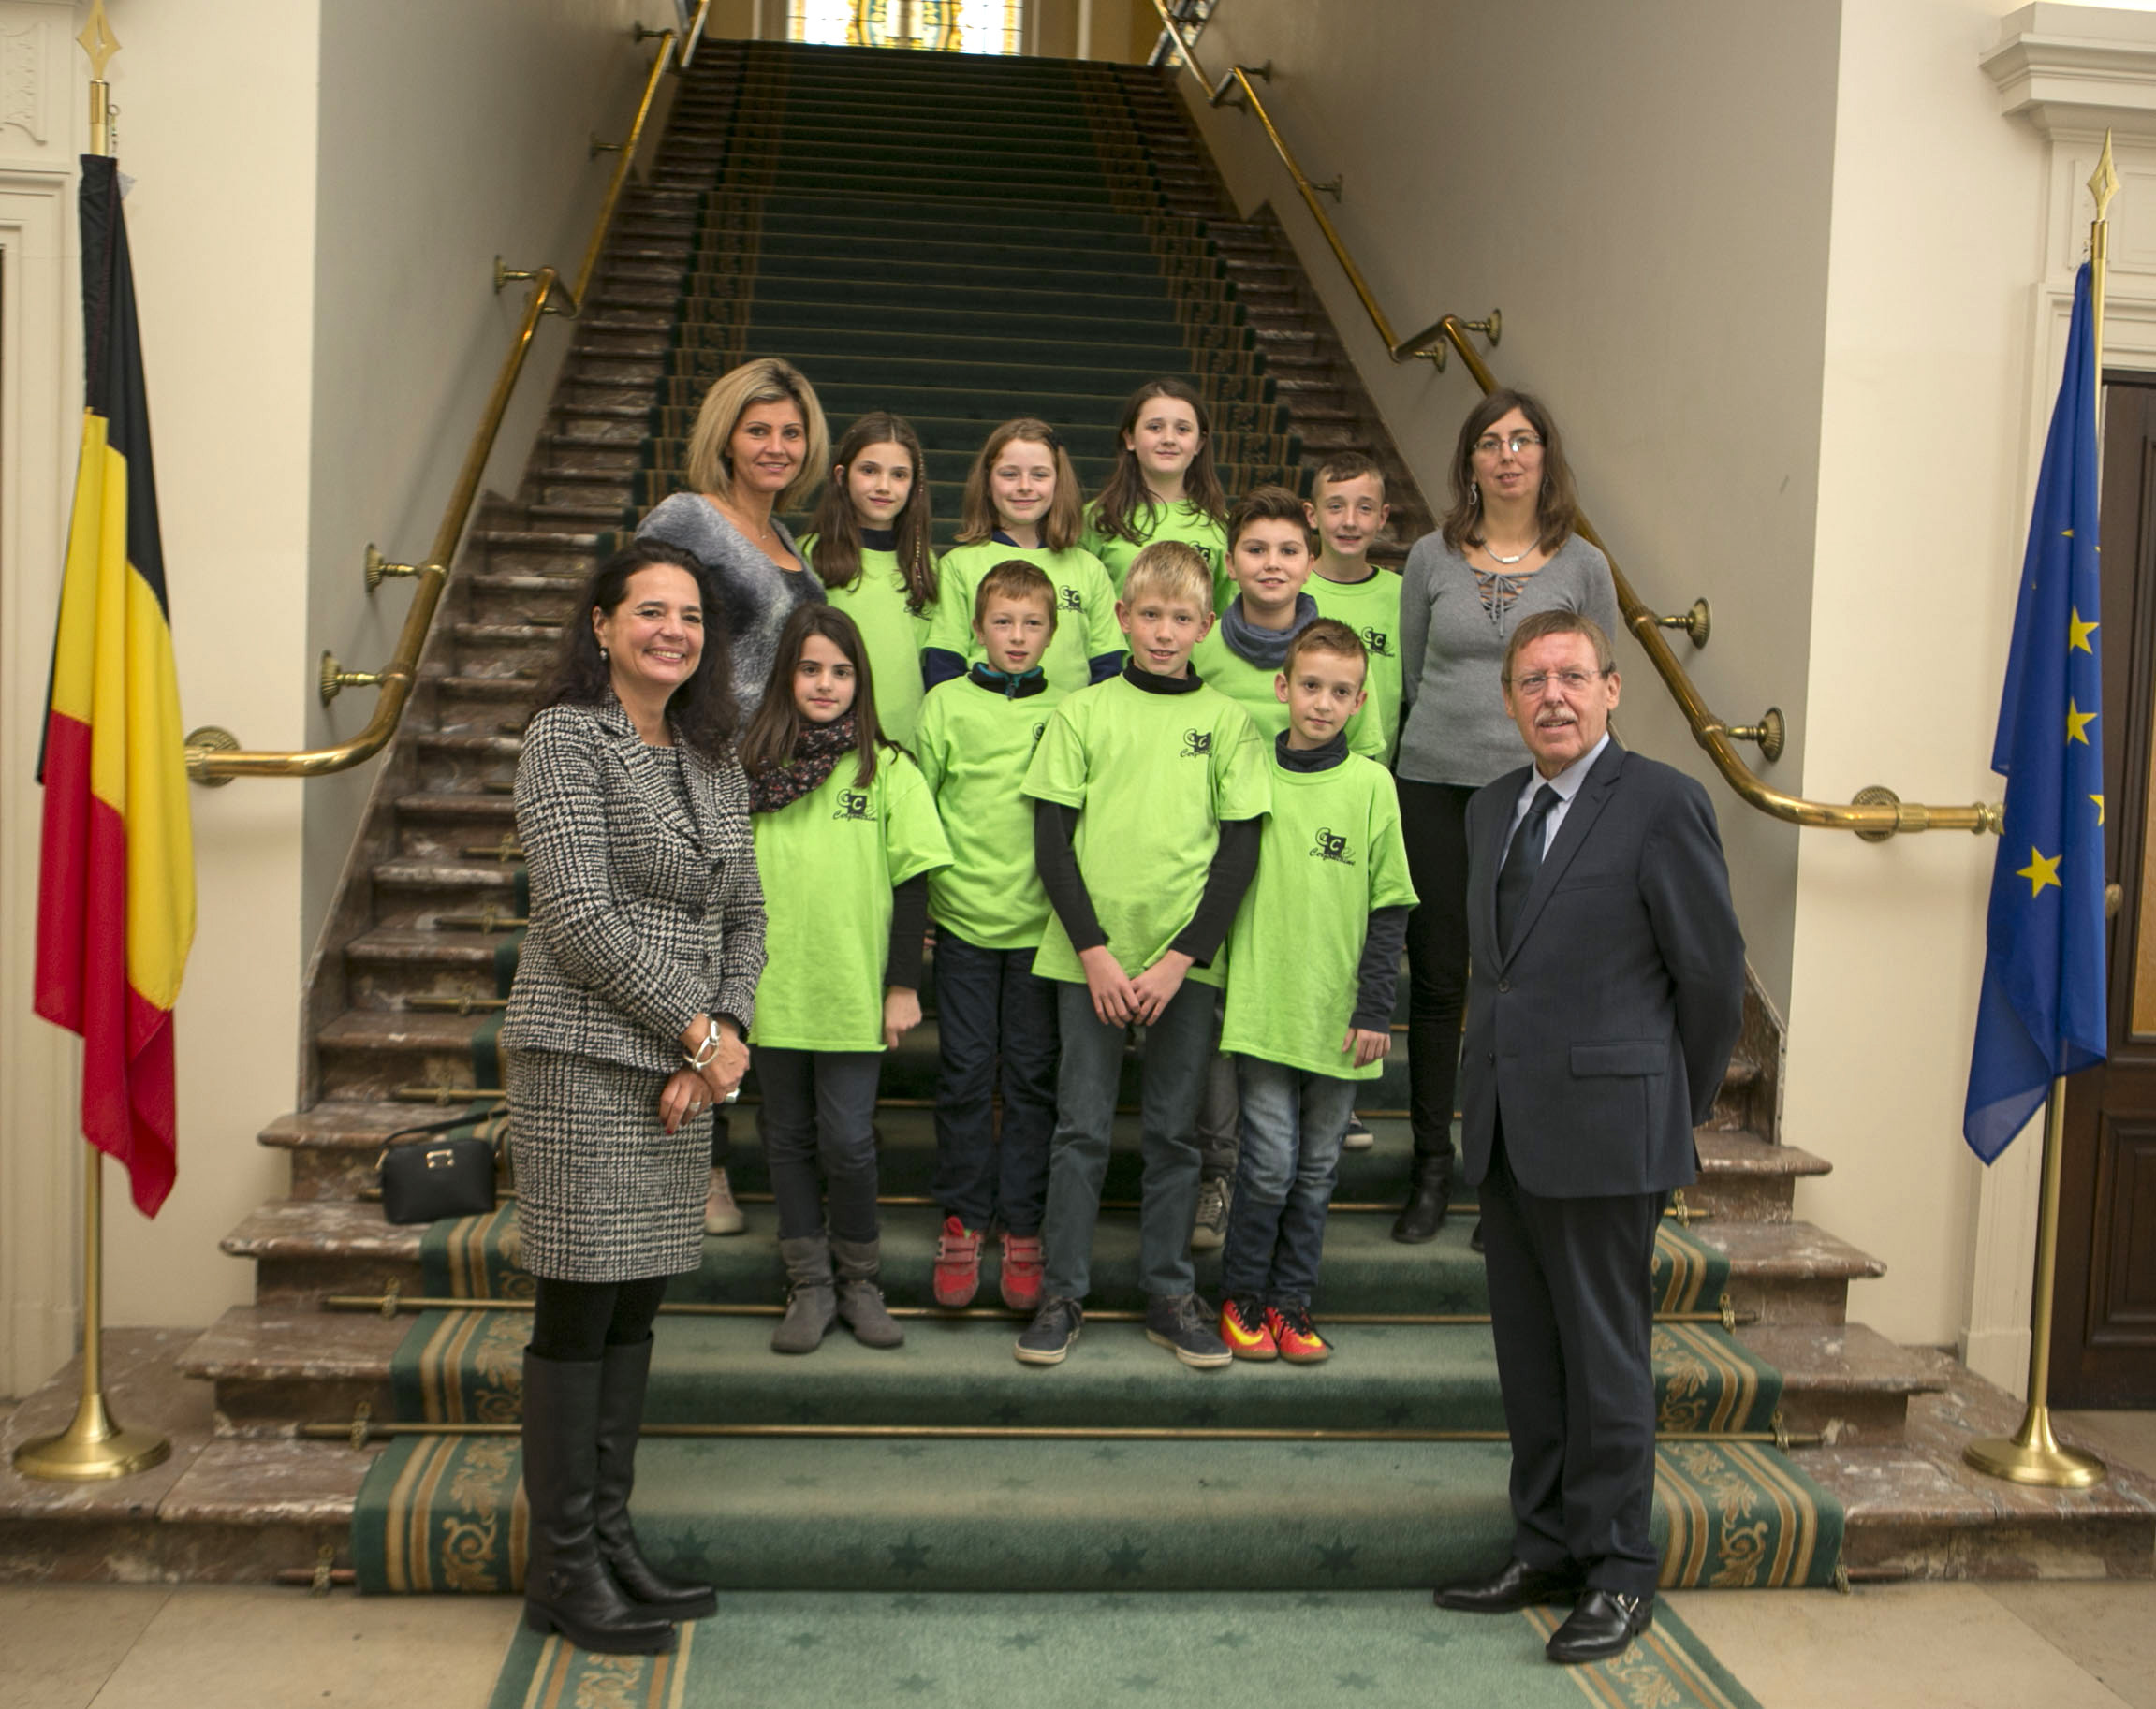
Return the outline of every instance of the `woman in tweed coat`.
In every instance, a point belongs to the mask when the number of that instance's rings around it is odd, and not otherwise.
[[[530,868],[532,911],[504,1026],[521,1260],[538,1284],[523,1378],[523,1473],[531,1514],[526,1622],[594,1650],[670,1650],[674,1621],[715,1612],[711,1587],[664,1579],[639,1555],[627,1511],[657,1308],[669,1277],[697,1267],[712,1106],[736,1089],[749,1061],[745,1040],[765,954],[765,923],[743,775],[736,756],[726,640],[704,570],[689,552],[639,541],[595,571],[526,731],[516,783],[516,824]]]

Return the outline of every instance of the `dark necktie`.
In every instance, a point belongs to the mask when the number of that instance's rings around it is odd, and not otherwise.
[[[1544,782],[1533,796],[1527,812],[1514,835],[1496,884],[1496,913],[1500,947],[1509,950],[1518,917],[1542,864],[1544,853],[1544,828],[1549,814],[1560,802],[1560,796],[1550,784]]]

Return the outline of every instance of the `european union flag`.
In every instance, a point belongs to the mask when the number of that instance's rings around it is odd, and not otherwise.
[[[2053,1079],[2104,1060],[2107,1051],[2100,655],[2096,395],[2090,268],[2084,264],[2077,280],[2064,374],[2046,440],[2023,571],[1992,764],[2006,779],[2004,824],[1990,892],[1987,955],[1964,1121],[1965,1140],[1987,1163],[1993,1161],[2039,1108]]]

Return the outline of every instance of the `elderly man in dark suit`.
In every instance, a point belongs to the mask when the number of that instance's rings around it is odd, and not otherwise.
[[[1533,763],[1480,789],[1467,806],[1471,973],[1461,1073],[1465,1178],[1478,1184],[1498,1366],[1512,1451],[1513,1559],[1489,1579],[1438,1590],[1439,1606],[1486,1613],[1577,1598],[1547,1648],[1553,1661],[1584,1662],[1620,1654],[1651,1621],[1659,1562],[1649,1535],[1655,1461],[1650,1275],[1655,1234],[1668,1193],[1696,1177],[1693,1128],[1707,1118],[1739,1029],[1745,961],[1713,811],[1701,785],[1674,768],[1626,752],[1606,728],[1621,691],[1607,636],[1591,619],[1562,609],[1527,617],[1510,637],[1502,688]]]

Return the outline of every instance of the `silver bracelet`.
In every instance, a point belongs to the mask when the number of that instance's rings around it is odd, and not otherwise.
[[[698,1071],[709,1065],[718,1053],[723,1037],[714,1019],[707,1022],[707,1033],[694,1053],[683,1051],[682,1059],[686,1066]]]

